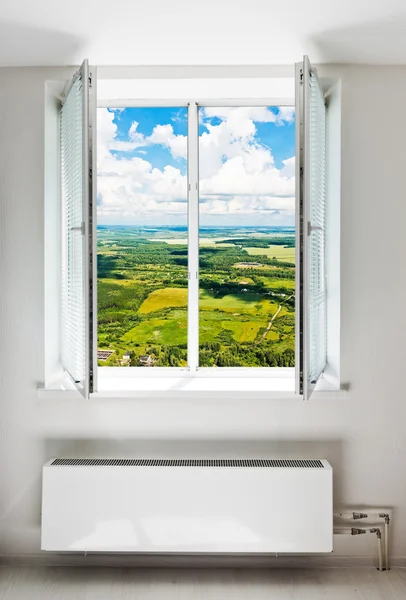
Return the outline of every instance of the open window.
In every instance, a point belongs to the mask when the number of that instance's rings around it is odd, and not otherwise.
[[[96,383],[108,380],[112,394],[116,389],[169,389],[158,383],[163,378],[219,380],[229,377],[234,383],[248,379],[247,390],[295,392],[309,399],[328,363],[328,287],[326,252],[330,228],[326,225],[328,155],[325,92],[306,56],[296,67],[296,89],[290,100],[265,99],[210,101],[186,96],[183,101],[129,101],[95,104],[95,85],[86,60],[67,90],[61,109],[62,266],[61,357],[63,366],[85,397],[101,389]],[[272,388],[266,386],[268,380],[277,381]],[[127,388],[124,379],[134,382]],[[97,148],[97,167],[93,165]],[[181,383],[175,389],[186,389]]]
[[[98,106],[98,171],[97,243],[98,257],[98,365],[101,385],[110,377],[217,377],[261,377],[263,386],[273,377],[279,385],[284,378],[294,393],[295,332],[295,110],[293,100],[289,103],[229,101],[221,103],[189,102],[187,106],[128,102]]]
[[[93,247],[92,215],[93,205],[92,159],[92,119],[94,114],[91,97],[92,82],[87,59],[86,59],[69,84],[62,99],[60,111],[60,174],[61,208],[61,362],[63,367],[83,396],[87,397],[93,390],[93,333],[92,329],[93,317]]]
[[[326,240],[326,107],[324,95],[318,79],[317,71],[312,67],[306,55],[302,63],[296,64],[296,96],[298,120],[297,129],[297,141],[298,163],[297,172],[298,182],[297,189],[298,211],[297,225],[299,238],[297,280],[300,291],[297,313],[298,348],[298,358],[297,377],[299,393],[306,399],[310,397],[324,371],[327,360],[327,327]]]

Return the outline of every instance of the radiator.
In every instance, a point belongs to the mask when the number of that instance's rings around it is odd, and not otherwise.
[[[326,460],[236,459],[201,460],[105,459],[66,459],[48,460],[43,469],[42,512],[42,549],[47,551],[173,553],[311,553],[331,552],[333,540],[332,468]]]

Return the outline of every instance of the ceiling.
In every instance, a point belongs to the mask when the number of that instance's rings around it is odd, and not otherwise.
[[[3,0],[0,4],[0,66],[45,66],[78,64],[85,58],[98,65],[245,65],[289,64],[297,62],[305,52],[314,63],[332,63],[406,64],[406,0],[277,0],[209,0],[198,2],[190,0],[70,0],[63,2],[59,0]]]

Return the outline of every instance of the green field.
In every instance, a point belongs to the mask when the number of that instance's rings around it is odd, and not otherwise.
[[[295,288],[295,279],[288,279],[274,278],[267,276],[269,277],[257,277],[258,281],[262,282],[267,289],[278,290],[285,288],[289,292],[293,292]]]
[[[262,321],[249,321],[247,322],[223,322],[223,327],[233,332],[233,338],[238,342],[252,342],[256,339],[258,332],[260,328],[266,328],[268,322]]]
[[[206,228],[200,239],[199,342],[199,366],[225,367],[230,366],[294,366],[294,293],[295,281],[293,233],[287,230],[282,231],[250,228],[228,229]],[[147,357],[151,366],[187,366],[188,280],[187,238],[181,228],[157,228],[146,232],[141,228],[104,226],[98,228],[98,350],[110,350],[111,356],[99,360],[100,366],[141,366]]]
[[[262,318],[265,313],[271,317],[278,311],[278,304],[264,298],[260,295],[247,292],[236,295],[217,296],[203,289],[200,293],[199,307],[204,314],[204,309],[218,310],[235,315],[252,315],[261,314]]]
[[[130,330],[121,338],[124,343],[133,342],[144,345],[153,344],[161,344],[174,346],[187,343],[187,316],[185,311],[183,318],[174,318],[172,314],[169,319],[152,319],[143,322]]]
[[[210,309],[216,309],[228,312],[233,312],[238,310],[245,311],[255,309],[255,305],[261,301],[261,297],[259,294],[247,293],[249,292],[243,293],[226,295],[222,297],[206,290],[200,290],[199,305],[201,309],[209,308]]]
[[[255,248],[245,247],[245,249],[249,255],[266,256],[271,258],[275,258],[281,261],[292,262],[294,265],[295,259],[295,248],[281,246],[279,245],[271,245],[266,248]]]

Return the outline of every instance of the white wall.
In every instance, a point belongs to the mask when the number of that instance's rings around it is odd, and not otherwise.
[[[406,113],[400,109],[406,101],[406,67],[342,67],[323,69],[323,75],[342,76],[342,379],[352,386],[345,400],[313,400],[308,403],[289,400],[171,400],[61,401],[37,399],[36,387],[44,380],[44,81],[64,78],[69,71],[50,69],[0,69],[1,322],[0,391],[0,553],[39,553],[41,468],[44,461],[57,453],[105,455],[228,456],[320,456],[329,459],[335,469],[335,505],[393,507],[396,532],[392,541],[394,556],[406,556],[406,486],[405,467],[406,445],[406,406],[403,389],[406,319],[404,300],[406,289],[404,259],[406,252],[404,188]],[[340,536],[336,551],[354,555],[366,547],[373,553],[373,541]]]

